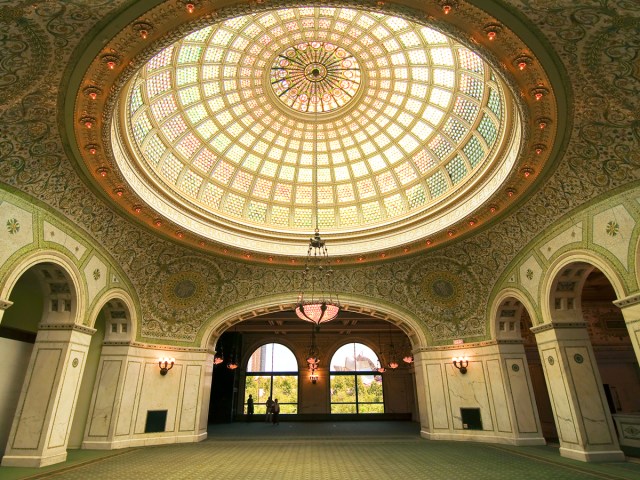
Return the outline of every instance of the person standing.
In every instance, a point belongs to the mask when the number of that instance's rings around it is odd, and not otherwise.
[[[247,420],[248,422],[252,421],[254,412],[254,402],[251,394],[250,394],[247,400]]]
[[[275,400],[272,407],[273,423],[275,425],[279,425],[279,420],[280,406],[278,402],[278,399],[275,399]]]
[[[265,422],[267,422],[271,421],[272,417],[272,411],[274,402],[273,401],[271,396],[269,396],[267,401],[266,402],[266,411]]]

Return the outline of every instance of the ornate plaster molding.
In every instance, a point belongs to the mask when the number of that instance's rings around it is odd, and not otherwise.
[[[536,334],[550,330],[555,329],[571,329],[586,328],[586,322],[558,322],[556,323],[549,323],[537,326],[531,328],[530,331]]]
[[[629,307],[640,303],[640,292],[633,294],[622,299],[617,300],[612,302],[614,305],[622,309],[623,308]]]

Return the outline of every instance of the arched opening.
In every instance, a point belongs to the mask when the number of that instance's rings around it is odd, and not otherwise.
[[[279,310],[275,312],[254,316],[245,315],[241,321],[226,323],[227,330],[219,334],[214,351],[223,359],[214,367],[209,414],[210,423],[228,422],[242,419],[245,414],[248,395],[252,395],[256,416],[264,414],[266,400],[270,395],[280,400],[282,418],[292,420],[348,420],[348,415],[336,416],[336,413],[376,413],[386,419],[417,420],[418,414],[411,336],[404,330],[410,327],[403,324],[399,326],[389,320],[350,310],[343,310],[337,320],[323,324],[318,331],[309,323],[300,320],[292,310]],[[339,408],[336,394],[331,398],[338,376],[343,380],[349,376],[360,389],[358,400],[350,406]],[[349,371],[343,346],[361,344],[360,352],[368,356],[367,370]],[[314,341],[319,361],[315,369],[310,369],[307,360]],[[382,374],[375,369],[385,365],[387,373]],[[230,370],[230,363],[239,367]],[[384,386],[380,380],[384,374]]]
[[[0,348],[5,366],[5,372],[0,379],[0,453],[4,455],[14,418],[30,363],[40,325],[47,323],[72,323],[75,316],[75,305],[76,297],[73,282],[63,267],[53,263],[45,262],[32,266],[21,274],[11,289],[9,299],[12,304],[4,313],[0,327]],[[47,377],[53,377],[53,373],[49,372]]]
[[[86,434],[92,431],[92,436],[96,436],[97,423],[95,418],[90,417],[90,408],[93,396],[98,402],[104,398],[102,393],[114,376],[114,372],[109,372],[116,366],[113,362],[102,365],[102,376],[105,384],[102,385],[97,376],[101,366],[101,359],[104,353],[104,345],[125,343],[130,341],[132,329],[130,312],[124,301],[118,298],[107,301],[99,312],[94,323],[95,332],[92,336],[86,358],[84,370],[76,403],[76,407],[69,437],[68,447],[72,449],[81,447]],[[108,400],[113,404],[113,399]]]
[[[496,336],[497,340],[522,340],[528,366],[534,396],[543,437],[547,443],[557,443],[558,435],[554,419],[553,411],[545,378],[544,371],[535,336],[531,330],[534,325],[530,314],[525,305],[517,298],[509,296],[500,303],[497,313]]]
[[[247,401],[250,394],[254,400],[254,407],[260,412],[266,411],[267,399],[278,400],[282,414],[298,414],[298,364],[294,354],[288,347],[279,343],[267,343],[254,350],[247,363],[244,385],[244,408],[243,413],[247,414]]]
[[[362,343],[351,342],[342,346],[334,353],[330,363],[330,388],[331,414],[355,414],[374,413],[379,414],[384,413],[383,376],[378,370],[382,364],[373,350]]]
[[[580,253],[560,260],[550,271],[545,283],[543,301],[543,315],[547,316],[545,323],[533,329],[539,344],[560,441],[560,452],[563,456],[588,461],[603,461],[624,459],[621,449],[612,415],[620,398],[618,391],[638,391],[638,381],[633,350],[629,341],[622,314],[612,301],[625,293],[616,271],[599,258]],[[633,367],[630,371],[623,366],[633,358]]]
[[[580,302],[582,313],[594,352],[606,399],[608,410],[612,414],[617,433],[620,434],[622,424],[627,423],[629,414],[635,418],[634,423],[640,424],[640,371],[626,324],[620,308],[613,304],[617,296],[611,283],[604,273],[597,268],[590,266],[583,274],[585,278],[580,295]],[[621,437],[621,448],[625,449],[624,435]]]

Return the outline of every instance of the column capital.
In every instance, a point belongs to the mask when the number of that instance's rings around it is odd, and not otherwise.
[[[13,305],[13,302],[12,302],[8,300],[0,299],[0,310],[6,310]]]
[[[547,323],[530,328],[530,331],[536,334],[550,330],[555,329],[578,329],[587,327],[585,322],[550,322],[552,323]]]
[[[85,334],[92,335],[96,332],[96,329],[83,325],[72,323],[41,323],[38,328],[41,330],[71,330],[80,332]]]
[[[621,299],[611,302],[616,306],[622,309],[626,307],[632,306],[640,303],[640,291]]]

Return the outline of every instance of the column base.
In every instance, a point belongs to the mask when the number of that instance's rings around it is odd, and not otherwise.
[[[67,458],[67,452],[62,453],[46,457],[38,456],[21,456],[5,455],[2,459],[1,465],[4,467],[25,467],[38,468],[59,463],[65,462]]]
[[[455,441],[503,444],[521,446],[529,446],[546,445],[546,440],[542,437],[520,437],[498,436],[490,434],[471,434],[469,430],[465,430],[465,433],[458,433],[444,432],[436,433],[421,429],[420,434],[422,438],[433,440]]]
[[[560,447],[559,451],[561,456],[584,462],[622,462],[627,461],[624,454],[621,450],[599,451],[588,451],[571,449],[564,447]]]

